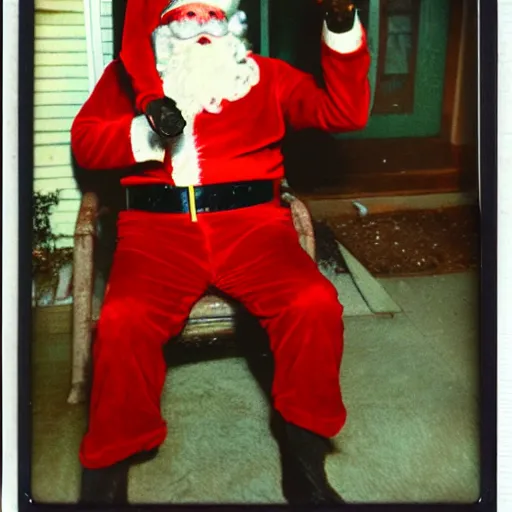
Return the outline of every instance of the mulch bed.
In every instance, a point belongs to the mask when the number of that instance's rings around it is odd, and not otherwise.
[[[479,212],[476,206],[461,206],[437,210],[421,210],[391,213],[371,214],[364,217],[330,217],[324,221],[315,223],[318,259],[335,266],[338,272],[346,272],[345,265],[334,249],[336,238],[375,276],[383,277],[390,276],[427,275],[451,273],[477,268],[479,264]]]

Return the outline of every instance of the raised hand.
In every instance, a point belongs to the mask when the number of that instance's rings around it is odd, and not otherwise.
[[[325,12],[325,17],[328,28],[333,32],[340,33],[346,32],[352,29],[356,12],[357,4],[356,0],[317,0],[324,10]]]

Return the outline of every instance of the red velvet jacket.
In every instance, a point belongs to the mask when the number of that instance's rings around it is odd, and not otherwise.
[[[120,62],[115,61],[109,65],[73,123],[71,134],[72,150],[79,166],[92,170],[129,168],[136,165],[133,174],[123,180],[123,185],[156,182],[175,184],[180,186],[263,179],[281,179],[284,175],[281,145],[287,125],[294,129],[315,128],[331,132],[341,132],[361,129],[368,123],[370,96],[368,74],[370,59],[364,32],[356,18],[357,25],[352,32],[345,34],[333,34],[324,27],[321,59],[326,87],[319,87],[313,77],[277,59],[253,56],[260,69],[260,80],[246,96],[234,102],[225,102],[221,113],[213,114],[204,112],[197,115],[193,124],[193,137],[186,142],[191,146],[190,169],[179,168],[179,183],[173,179],[172,157],[152,130],[144,116],[137,115],[133,103],[122,82]]]

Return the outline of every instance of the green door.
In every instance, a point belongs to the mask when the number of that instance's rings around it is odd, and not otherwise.
[[[367,30],[372,60],[370,75],[372,94],[372,108],[370,121],[366,129],[360,132],[335,135],[339,138],[377,138],[426,137],[439,135],[441,128],[445,65],[448,36],[449,10],[449,0],[368,0],[362,1],[361,18]],[[281,58],[303,69],[319,74],[319,36],[322,20],[318,17],[319,11],[314,0],[257,0],[259,4],[260,52]]]

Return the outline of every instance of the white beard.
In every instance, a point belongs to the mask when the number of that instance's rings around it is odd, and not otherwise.
[[[199,45],[196,38],[184,40],[174,37],[169,27],[160,27],[155,34],[155,50],[158,70],[162,79],[165,96],[173,98],[185,119],[190,122],[199,112],[220,113],[223,100],[232,102],[244,97],[258,83],[260,78],[258,65],[249,53],[243,40],[232,32],[220,37],[209,37],[211,44]]]

